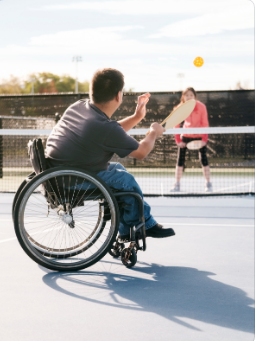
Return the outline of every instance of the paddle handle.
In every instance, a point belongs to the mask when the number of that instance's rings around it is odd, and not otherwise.
[[[172,114],[173,114],[174,110],[164,119],[164,120],[161,124],[161,125],[165,124],[168,119],[169,119]]]
[[[173,111],[169,114],[171,115],[169,115],[165,118],[163,122],[162,121],[160,125],[163,126],[172,114],[173,112]],[[150,129],[146,134],[146,136],[150,133]]]

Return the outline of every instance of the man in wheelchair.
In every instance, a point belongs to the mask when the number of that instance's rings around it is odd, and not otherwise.
[[[90,100],[78,100],[68,108],[48,138],[46,148],[46,155],[48,166],[53,167],[67,165],[84,169],[98,175],[111,189],[128,192],[136,192],[143,198],[142,192],[134,177],[119,163],[109,163],[114,153],[123,158],[127,156],[138,159],[144,159],[152,150],[156,140],[166,130],[156,122],[150,126],[150,132],[142,141],[138,142],[126,133],[146,116],[146,105],[149,100],[150,94],[148,93],[138,97],[138,103],[134,114],[120,121],[111,120],[112,116],[122,102],[122,92],[124,85],[124,75],[116,69],[107,68],[97,71],[90,82]],[[120,240],[128,239],[130,234],[130,227],[136,225],[139,220],[139,208],[135,198],[131,196],[123,196],[121,200],[126,204],[120,216],[119,236]],[[151,214],[151,207],[144,201],[146,237],[161,238],[175,235],[172,228],[165,229],[162,225],[158,224]]]

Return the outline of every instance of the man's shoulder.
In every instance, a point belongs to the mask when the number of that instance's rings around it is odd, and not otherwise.
[[[75,117],[80,121],[86,121],[86,123],[94,122],[96,123],[99,121],[104,121],[108,120],[108,118],[105,114],[100,112],[93,107],[90,103],[89,99],[81,99],[71,104],[66,110],[64,114],[64,116],[67,120],[67,118],[71,119]]]
[[[81,99],[69,105],[69,107],[65,110],[68,111],[70,109],[78,108],[78,107],[90,109],[90,106],[88,104],[89,99]]]

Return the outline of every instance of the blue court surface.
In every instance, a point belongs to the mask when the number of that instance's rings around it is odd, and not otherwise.
[[[138,261],[134,269],[127,269],[117,260],[108,255],[94,266],[75,273],[58,273],[40,267],[25,254],[16,240],[11,217],[12,194],[0,194],[0,246],[1,250],[0,313],[0,341],[43,341],[47,340],[64,341],[140,340],[207,341],[254,341],[254,196],[234,198],[146,198],[152,206],[153,215],[165,226],[174,228],[176,235],[165,239],[147,239],[147,252],[138,252]]]

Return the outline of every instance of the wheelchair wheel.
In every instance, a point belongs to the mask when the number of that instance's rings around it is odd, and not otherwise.
[[[28,178],[23,181],[20,185],[15,194],[12,205],[12,218],[14,222],[14,212],[16,204],[17,201],[21,192],[24,188],[27,185],[28,181],[27,179],[31,179],[30,180],[36,175],[35,173],[31,173],[28,177]]]
[[[97,176],[79,169],[63,167],[57,167],[46,171],[34,177],[23,189],[19,195],[14,210],[14,224],[17,237],[24,251],[37,263],[52,270],[63,271],[76,271],[92,265],[98,261],[106,254],[116,238],[119,224],[118,206],[116,200],[108,186]],[[104,211],[107,211],[107,219],[104,219]]]
[[[116,241],[112,244],[110,251],[109,249],[109,253],[112,257],[116,258],[120,257],[121,253],[125,246],[125,244],[124,243],[120,243]]]
[[[122,250],[121,256],[121,260],[122,262],[127,268],[131,268],[132,267],[136,264],[137,260],[137,255],[135,250],[130,248],[126,248]]]

